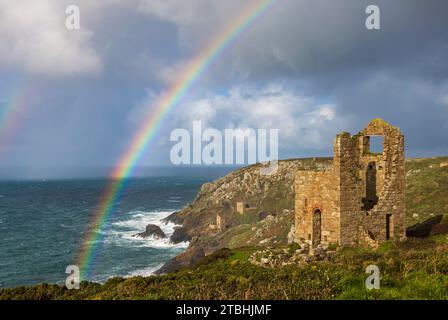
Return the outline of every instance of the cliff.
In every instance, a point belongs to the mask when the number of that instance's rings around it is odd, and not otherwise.
[[[315,169],[329,167],[332,163],[331,158],[308,158],[306,159],[280,160],[277,172],[270,175],[260,175],[260,164],[254,165],[239,169],[218,180],[203,185],[194,201],[180,211],[172,214],[166,220],[182,225],[173,233],[172,242],[190,241],[190,245],[187,250],[170,261],[161,268],[158,273],[164,273],[176,270],[182,267],[194,264],[204,257],[221,248],[237,248],[247,246],[262,246],[284,244],[288,243],[288,237],[294,218],[293,212],[294,204],[294,176],[297,169]],[[236,207],[240,202],[240,208]]]
[[[306,263],[292,263],[273,268],[267,268],[251,262],[251,258],[265,245],[277,250],[285,250],[283,255],[288,256],[298,251],[296,245],[285,245],[292,220],[291,209],[294,201],[291,189],[293,178],[288,169],[325,166],[329,163],[329,159],[309,159],[280,161],[280,170],[277,175],[261,177],[257,174],[257,166],[244,168],[203,187],[195,201],[182,210],[172,215],[169,219],[182,223],[183,228],[178,237],[193,237],[188,252],[180,255],[168,263],[164,268],[174,270],[187,266],[176,272],[160,276],[111,278],[104,284],[82,281],[80,290],[69,290],[62,284],[46,284],[8,289],[0,289],[0,299],[231,299],[448,299],[448,288],[446,281],[448,258],[448,158],[411,159],[406,161],[406,196],[408,239],[403,242],[386,242],[376,249],[347,247],[339,249],[332,258]],[[240,220],[244,215],[234,212],[228,216],[241,223],[228,226],[221,230],[211,229],[208,224],[221,208],[220,198],[226,201],[241,200],[244,195],[254,199],[252,211],[247,208],[246,213],[254,217],[254,222]],[[365,291],[365,267],[371,264],[381,266],[381,271],[385,276],[381,283],[381,290]],[[256,193],[247,191],[254,188],[248,181],[243,188],[244,174],[262,185]],[[214,248],[227,246],[235,249],[222,249],[203,257],[206,252],[211,252]],[[208,201],[212,206],[206,208]],[[275,198],[270,191],[280,198]]]
[[[196,264],[206,256],[221,248],[262,247],[287,244],[294,218],[294,175],[296,170],[327,168],[332,165],[332,158],[306,158],[279,161],[279,170],[273,175],[259,175],[260,165],[253,165],[239,169],[211,183],[204,184],[193,202],[178,212],[174,213],[166,219],[181,225],[171,237],[174,242],[189,240],[190,244],[187,250],[164,265],[157,273],[165,273]],[[448,157],[412,159],[406,161],[406,186],[407,227],[448,212],[448,199],[445,195],[448,190]],[[237,211],[237,202],[243,203],[243,214]],[[221,227],[217,227],[217,216],[220,216]]]

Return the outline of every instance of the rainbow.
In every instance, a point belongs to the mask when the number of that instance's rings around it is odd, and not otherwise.
[[[193,84],[231,44],[240,35],[254,23],[276,0],[255,0],[243,11],[196,56],[189,62],[180,76],[157,101],[143,125],[134,138],[130,147],[112,173],[112,181],[101,198],[99,206],[94,214],[78,257],[77,263],[81,272],[81,279],[85,279],[89,276],[101,242],[101,232],[114,211],[117,201],[125,188],[128,176],[130,177],[148,145],[154,138],[169,111],[181,100]]]
[[[4,103],[0,103],[0,155],[2,155],[5,150],[4,149],[7,142],[11,141],[11,137],[18,128],[20,122],[24,114],[24,107],[29,105],[35,99],[37,92],[35,88],[33,89],[27,85],[19,82],[15,89],[9,98],[9,101]]]

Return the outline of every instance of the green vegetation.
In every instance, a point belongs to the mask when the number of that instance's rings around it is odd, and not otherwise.
[[[288,246],[288,254],[290,255],[294,254],[295,251],[301,248],[299,244],[297,243],[293,243]]]
[[[220,244],[232,249],[222,249],[206,258],[196,266],[161,276],[122,278],[112,278],[104,284],[82,282],[80,290],[67,290],[64,286],[44,284],[32,287],[22,287],[0,290],[0,299],[448,299],[448,234],[440,234],[424,239],[410,239],[401,243],[388,242],[381,245],[377,250],[361,248],[340,248],[335,244],[330,244],[329,250],[339,249],[334,258],[329,261],[312,262],[304,265],[295,264],[273,269],[253,265],[247,260],[253,252],[260,250],[260,238],[256,238],[256,233],[262,233],[264,239],[272,239],[267,246],[288,248],[288,255],[292,255],[299,246],[286,244],[287,235],[293,222],[293,213],[282,214],[267,226],[265,221],[257,221],[260,211],[271,213],[293,208],[293,195],[279,180],[273,187],[274,192],[261,200],[257,205],[257,209],[247,208],[245,215],[236,215],[237,225],[218,236]],[[411,226],[442,214],[439,224],[447,224],[448,218],[448,157],[427,159],[412,159],[406,161],[406,190],[407,224]],[[381,273],[381,290],[367,291],[364,283],[367,276],[364,269],[371,264],[379,266]],[[315,160],[309,158],[307,163],[313,164]],[[208,239],[209,235],[203,235],[204,242]]]
[[[406,161],[406,191],[407,225],[410,226],[428,219],[434,216],[448,213],[448,157],[442,158],[414,159]]]
[[[255,223],[260,220],[259,219],[259,212],[258,208],[246,208],[244,212],[244,214],[238,214],[233,218],[237,224],[250,224]]]
[[[415,239],[400,243],[386,243],[378,250],[354,248],[341,248],[332,261],[310,263],[304,266],[290,265],[275,269],[257,267],[247,261],[249,256],[257,248],[223,249],[208,257],[197,266],[161,276],[122,278],[113,278],[103,285],[92,283],[82,282],[80,290],[67,290],[63,286],[43,284],[38,286],[0,290],[0,299],[187,299],[448,299],[448,244],[426,239]],[[366,291],[364,283],[366,278],[365,268],[371,264],[378,265],[381,271],[381,290]]]

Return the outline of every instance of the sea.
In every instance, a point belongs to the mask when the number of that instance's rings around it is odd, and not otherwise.
[[[65,283],[67,266],[73,264],[85,238],[91,216],[99,208],[100,198],[111,181],[103,178],[75,179],[0,181],[0,288],[35,285],[41,283]],[[155,176],[129,179],[124,192],[116,204],[116,209],[106,224],[99,238],[101,242],[87,280],[101,282],[115,276],[128,277],[140,275],[145,276],[150,275],[167,261],[186,249],[189,243],[171,244],[169,238],[159,240],[134,237],[136,233],[143,232],[147,224],[157,224],[169,236],[173,233],[175,225],[171,223],[165,224],[161,220],[173,212],[179,210],[194,199],[202,184],[215,179],[224,174],[219,172],[205,176]]]

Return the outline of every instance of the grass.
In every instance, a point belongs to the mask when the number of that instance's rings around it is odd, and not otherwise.
[[[415,159],[406,160],[406,196],[407,218],[407,225],[409,226],[425,220],[439,214],[443,214],[448,213],[448,166],[440,167],[440,163],[448,162],[448,157],[443,157],[439,158]]]
[[[310,263],[304,266],[290,265],[274,269],[264,268],[252,265],[248,261],[249,256],[257,249],[252,242],[255,232],[252,228],[259,211],[271,212],[293,207],[293,194],[284,186],[277,184],[273,189],[274,193],[260,202],[257,210],[247,210],[246,216],[236,216],[240,225],[227,231],[222,237],[222,243],[234,249],[223,249],[207,257],[196,266],[161,276],[122,278],[112,278],[104,284],[81,282],[81,290],[67,290],[64,286],[44,284],[31,287],[22,287],[0,290],[0,299],[203,299],[448,299],[448,234],[435,235],[429,239],[409,239],[403,243],[386,242],[376,250],[364,248],[339,248],[335,257],[330,261]],[[444,162],[448,162],[448,158],[406,160],[406,190],[407,224],[412,225],[437,215],[448,213],[448,166],[440,166]],[[381,289],[366,291],[365,282],[367,275],[365,269],[370,264],[378,265],[381,275]],[[265,237],[276,235],[284,241],[293,219],[291,215],[291,219],[284,219],[266,231]],[[297,248],[293,245],[289,247],[290,255]],[[447,222],[448,215],[444,215],[442,222]],[[238,248],[241,244],[249,246],[242,248]]]
[[[199,265],[162,276],[123,278],[113,278],[102,285],[94,283],[81,282],[81,290],[68,290],[61,286],[44,284],[32,287],[23,287],[0,290],[0,299],[179,299],[448,299],[448,244],[426,239],[411,239],[401,243],[388,242],[376,250],[361,248],[341,248],[332,261],[311,263],[305,266],[290,265],[274,269],[258,267],[249,263],[248,258],[257,248],[249,247],[230,250],[223,249],[208,257]],[[367,276],[364,269],[371,264],[376,264],[381,270],[381,289],[367,291],[364,284]]]

